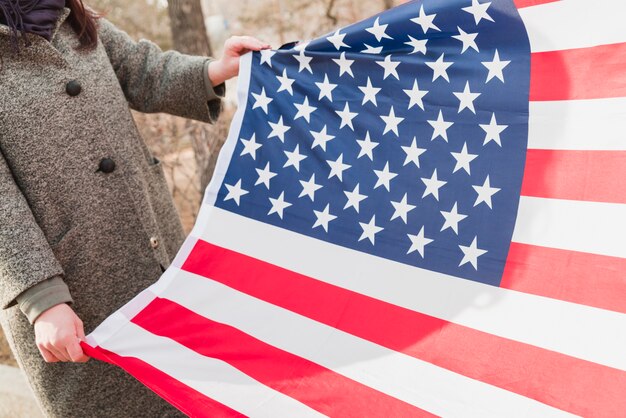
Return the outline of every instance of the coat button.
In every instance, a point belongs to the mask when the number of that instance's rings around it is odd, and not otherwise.
[[[151,237],[150,240],[150,244],[153,249],[154,249],[158,248],[159,244],[159,241],[157,237]]]
[[[79,95],[80,94],[82,90],[82,86],[79,82],[75,80],[70,80],[66,85],[66,93],[70,96],[74,97]]]
[[[100,171],[106,174],[112,173],[115,170],[116,166],[115,161],[110,158],[103,158],[100,162],[99,167],[99,171]]]

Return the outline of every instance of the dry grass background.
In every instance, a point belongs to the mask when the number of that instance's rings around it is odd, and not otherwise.
[[[4,335],[0,330],[0,364],[6,364],[10,365],[15,366],[17,365],[14,358],[11,354],[9,347]]]
[[[276,48],[286,42],[309,39],[325,34],[337,27],[352,23],[379,12],[386,7],[405,2],[400,0],[206,0],[204,7],[209,32],[212,38],[213,49],[218,55],[225,38],[230,35],[250,34],[267,41]],[[216,152],[226,138],[235,107],[234,98],[235,84],[232,80],[227,86],[228,94],[224,106],[224,111],[218,124],[207,129],[203,124],[164,114],[147,114],[134,113],[136,123],[148,145],[156,156],[163,161],[169,185],[186,231],[190,231],[198,211],[202,193],[201,179],[207,175],[207,169],[215,160]],[[137,39],[144,38],[152,40],[165,49],[170,49],[172,43],[165,0],[86,0],[86,3]],[[16,365],[3,335],[0,329],[0,364]]]

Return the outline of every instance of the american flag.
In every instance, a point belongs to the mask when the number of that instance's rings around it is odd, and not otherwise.
[[[609,417],[626,416],[626,37],[626,3],[615,0],[426,0],[411,2],[306,43],[243,57],[238,86],[239,107],[195,227],[172,265],[159,281],[109,318],[88,337],[88,351],[93,356],[120,366],[190,416],[341,417],[391,416],[524,417],[572,416]]]

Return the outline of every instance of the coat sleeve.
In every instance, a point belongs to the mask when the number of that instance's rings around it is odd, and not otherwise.
[[[26,200],[15,181],[8,164],[0,151],[0,308],[4,309],[16,305],[18,296],[44,282],[56,285],[54,290],[57,303],[60,296],[59,292],[64,287],[65,295],[60,298],[64,301],[71,301],[67,287],[61,279],[63,275],[63,269],[54,254],[43,232],[38,225]],[[40,309],[52,300],[43,301],[53,290],[48,288],[45,292],[31,292],[29,298],[24,298],[26,308],[30,308],[36,304]],[[40,290],[47,286],[43,285]]]
[[[124,32],[105,19],[99,19],[99,36],[131,108],[145,113],[162,112],[211,123],[217,119],[221,109],[221,98],[224,94],[224,84],[213,87],[208,77],[208,65],[211,58],[185,55],[174,51],[164,52],[155,44],[146,40],[134,41]]]

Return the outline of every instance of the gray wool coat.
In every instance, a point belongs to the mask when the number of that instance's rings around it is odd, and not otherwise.
[[[216,118],[220,109],[219,97],[207,79],[208,58],[187,56],[174,52],[164,52],[148,41],[135,41],[104,19],[99,20],[99,43],[94,51],[77,51],[78,38],[65,20],[69,12],[67,8],[59,20],[51,42],[34,35],[28,35],[32,45],[16,56],[11,50],[8,27],[0,25],[0,309],[0,321],[18,361],[24,370],[44,412],[50,417],[145,417],[178,416],[178,412],[121,370],[94,360],[86,364],[44,363],[35,345],[33,328],[23,310],[34,319],[33,309],[73,300],[72,306],[84,323],[87,333],[136,294],[156,281],[175,255],[184,235],[166,183],[160,162],[151,155],[136,128],[129,107],[144,112],[164,112],[208,122]]]

